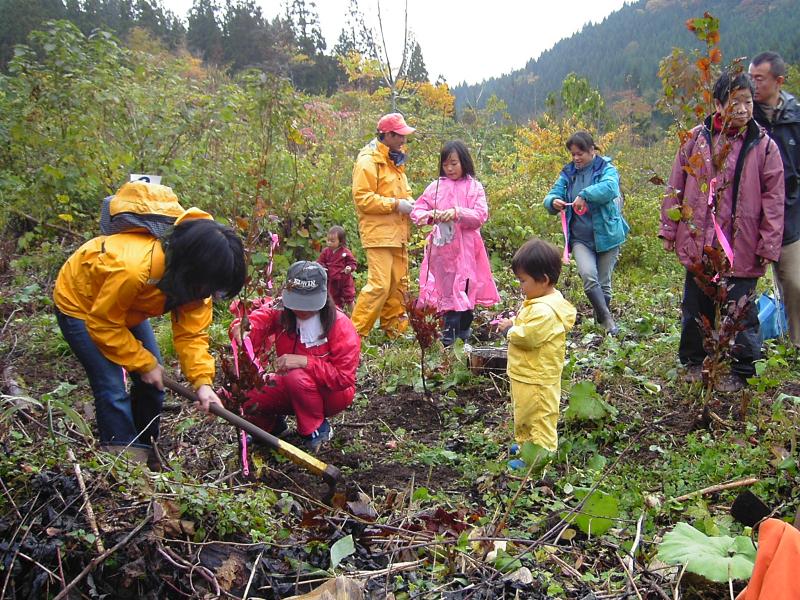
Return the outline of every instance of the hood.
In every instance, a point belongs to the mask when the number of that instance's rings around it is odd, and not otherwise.
[[[575,307],[569,303],[557,289],[554,293],[527,301],[533,303],[542,303],[548,305],[554,312],[558,320],[563,324],[565,331],[570,331],[573,327],[575,323],[577,313]]]
[[[606,157],[598,155],[595,156],[591,165],[593,174],[603,170],[606,164],[610,164],[612,161],[610,157]],[[561,171],[570,179],[574,178],[578,171],[573,162],[569,161]]]
[[[370,156],[375,164],[388,164],[395,166],[394,162],[390,158],[390,150],[388,146],[381,142],[375,137],[369,143],[360,150],[357,157],[357,161],[365,156]],[[401,165],[397,165],[396,168],[402,170],[405,164]],[[402,146],[402,152],[406,152],[407,146]]]
[[[782,100],[782,106],[775,120],[776,124],[796,123],[800,121],[800,106],[794,96],[782,90],[780,93]]]
[[[184,211],[175,221],[175,226],[183,222],[193,219],[213,219],[213,217],[208,213],[196,207],[191,207]]]

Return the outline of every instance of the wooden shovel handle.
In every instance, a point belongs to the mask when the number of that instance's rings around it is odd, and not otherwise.
[[[238,415],[226,409],[220,404],[212,403],[209,407],[209,411],[248,433],[256,440],[275,450],[296,464],[309,470],[315,474],[321,476],[330,485],[335,485],[340,477],[340,470],[333,465],[329,465],[291,444],[274,436]],[[181,384],[165,374],[162,381],[166,387],[177,394],[191,401],[199,402],[199,398],[196,392],[188,387]]]

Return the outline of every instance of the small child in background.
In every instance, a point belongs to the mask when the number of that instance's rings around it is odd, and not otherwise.
[[[355,258],[346,245],[346,232],[340,225],[332,226],[327,235],[326,246],[322,251],[317,261],[326,269],[328,277],[328,289],[337,306],[349,314],[351,313],[355,297],[355,290],[353,274],[357,266]]]
[[[576,310],[555,287],[562,268],[561,254],[555,246],[543,240],[534,238],[525,243],[514,255],[511,265],[525,299],[516,317],[502,320],[497,327],[509,339],[507,371],[511,384],[511,394],[514,412],[514,436],[519,445],[529,440],[553,453],[557,448],[557,427],[561,389],[561,378],[565,356],[567,333],[575,324]],[[526,467],[523,461],[516,459],[508,463],[513,469]]]

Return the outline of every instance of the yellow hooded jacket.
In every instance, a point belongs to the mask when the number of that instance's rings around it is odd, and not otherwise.
[[[403,166],[396,166],[389,157],[389,147],[374,138],[359,153],[354,166],[352,181],[352,192],[359,220],[359,230],[362,247],[401,247],[406,244],[409,238],[409,217],[398,212],[397,207],[398,199],[411,199],[411,192]]]
[[[97,237],[85,243],[63,265],[57,278],[54,291],[54,302],[62,313],[84,321],[90,336],[105,357],[131,372],[144,372],[154,369],[157,363],[155,356],[145,349],[129,330],[148,318],[164,314],[166,296],[156,286],[165,271],[165,256],[160,241],[145,229]],[[211,297],[175,308],[172,314],[173,341],[184,373],[195,388],[205,384],[212,385],[214,376],[214,358],[209,354],[207,329],[212,319]],[[171,188],[149,184],[143,194],[141,181],[122,186],[112,202],[118,209],[140,210],[145,203],[150,208],[161,206],[165,214],[178,214],[175,224],[191,219],[212,219],[209,214],[197,208],[182,210]]]
[[[560,382],[564,362],[566,345],[566,333],[575,325],[576,309],[557,289],[554,293],[537,298],[525,300],[519,313],[514,320],[514,325],[507,331],[508,347],[508,356],[507,371],[510,378],[529,384],[552,385]]]

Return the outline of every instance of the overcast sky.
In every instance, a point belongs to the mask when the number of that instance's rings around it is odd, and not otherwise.
[[[408,0],[408,26],[419,42],[431,80],[443,75],[451,86],[464,81],[473,83],[523,67],[529,59],[537,57],[561,39],[578,31],[587,23],[598,22],[625,4],[625,0]],[[398,65],[402,48],[404,1],[400,0],[381,0],[381,10],[392,66]],[[316,0],[322,32],[328,44],[328,50],[332,49],[345,22],[348,0]],[[285,14],[285,0],[256,0],[264,15],[271,18],[278,14]],[[367,25],[377,27],[377,0],[360,0],[359,5],[364,14]],[[192,4],[192,0],[163,0],[164,5],[184,19]]]

